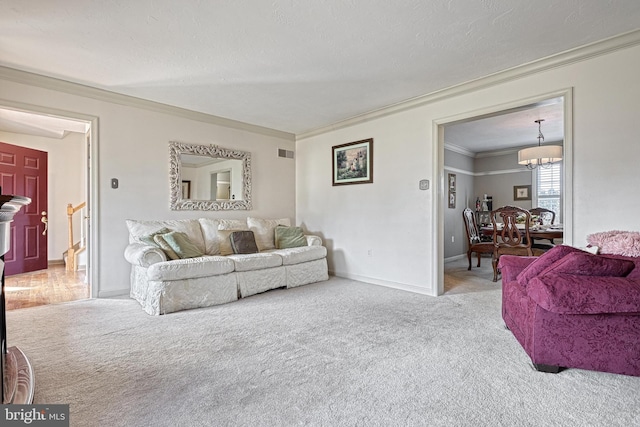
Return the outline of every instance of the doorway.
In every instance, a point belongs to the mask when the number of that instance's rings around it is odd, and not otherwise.
[[[434,121],[434,140],[438,142],[434,146],[434,170],[437,171],[438,192],[434,206],[434,215],[437,219],[434,223],[434,234],[436,238],[434,244],[434,263],[437,267],[434,271],[433,283],[435,284],[434,294],[440,295],[444,294],[444,282],[445,258],[450,258],[450,253],[446,254],[445,245],[456,239],[451,237],[451,229],[454,218],[448,218],[447,211],[451,210],[446,196],[448,188],[445,184],[445,158],[446,128],[455,124],[469,122],[504,115],[508,113],[524,110],[546,105],[554,99],[562,99],[562,107],[563,123],[562,130],[564,139],[563,146],[563,184],[562,189],[563,195],[562,206],[564,230],[564,244],[572,244],[572,222],[573,218],[572,193],[572,143],[572,89],[567,89],[502,105],[477,110],[440,120]],[[460,214],[458,232],[460,243],[464,244],[464,230],[462,226],[462,217]],[[458,194],[458,203],[465,205],[469,204],[468,198],[473,195],[466,195],[462,197]],[[516,161],[513,168],[515,171],[519,168]],[[451,165],[446,165],[449,170]],[[464,253],[466,259],[466,247]]]
[[[87,298],[96,295],[92,260],[95,256],[91,243],[91,216],[92,156],[96,134],[97,118],[33,106],[13,104],[0,106],[0,140],[26,150],[34,149],[47,154],[48,166],[47,180],[38,184],[40,188],[35,193],[48,193],[47,209],[37,214],[45,218],[36,230],[41,237],[44,232],[48,240],[44,249],[47,254],[44,265],[33,272],[7,275],[7,305],[9,309]],[[14,233],[12,245],[18,244],[23,237],[22,233]]]

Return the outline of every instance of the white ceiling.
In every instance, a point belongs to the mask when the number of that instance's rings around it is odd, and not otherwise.
[[[564,103],[562,98],[555,98],[541,102],[502,112],[486,117],[475,118],[464,122],[453,123],[445,126],[444,131],[444,140],[447,147],[460,148],[475,154],[490,151],[499,151],[516,147],[533,146],[538,144],[539,129],[536,120],[543,120],[540,125],[540,131],[544,137],[539,141],[543,144],[564,143]]]
[[[0,2],[0,65],[50,76],[132,96],[297,134],[329,125],[354,116],[639,28],[640,0],[395,0],[318,0],[312,1],[264,0],[207,1],[197,0],[155,0],[133,1],[111,0],[7,0]]]

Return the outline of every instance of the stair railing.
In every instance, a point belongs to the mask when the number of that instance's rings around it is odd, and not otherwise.
[[[68,227],[68,247],[66,259],[66,271],[77,271],[77,255],[80,251],[84,249],[79,247],[79,245],[74,244],[73,231],[73,215],[78,211],[86,206],[86,202],[83,202],[74,208],[71,203],[67,205]]]

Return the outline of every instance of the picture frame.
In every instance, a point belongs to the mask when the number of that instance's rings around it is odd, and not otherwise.
[[[186,200],[191,198],[191,181],[189,180],[182,180],[181,183],[182,187],[181,188],[182,199]]]
[[[456,205],[456,174],[449,173],[447,176],[448,188],[448,207],[451,209],[455,209]]]
[[[452,209],[455,209],[456,205],[456,193],[454,192],[449,192],[449,200],[448,207]]]
[[[334,146],[332,148],[332,186],[373,183],[373,138],[362,140]]]
[[[525,201],[532,200],[532,196],[531,191],[532,186],[530,185],[522,185],[518,186],[514,186],[513,189],[514,193],[513,197],[514,201]]]

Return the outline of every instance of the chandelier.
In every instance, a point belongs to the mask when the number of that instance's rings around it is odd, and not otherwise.
[[[532,170],[538,167],[549,168],[552,164],[562,160],[562,154],[563,150],[562,146],[556,145],[548,145],[542,146],[540,142],[544,141],[544,136],[541,131],[541,123],[544,119],[534,120],[538,125],[538,146],[523,149],[518,151],[518,164],[525,165],[528,169]]]

